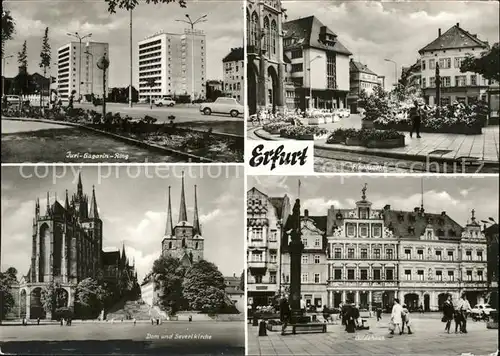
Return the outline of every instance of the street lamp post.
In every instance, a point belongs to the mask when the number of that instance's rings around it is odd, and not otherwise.
[[[309,61],[308,72],[309,70],[309,106],[312,111],[313,106],[312,95],[312,82],[311,67],[311,63],[315,60],[320,58],[320,56],[318,55]]]
[[[130,49],[129,57],[130,63],[130,71],[129,102],[129,107],[133,107],[132,100],[132,92],[133,72],[133,57],[132,30],[132,9],[130,9],[129,12],[129,41],[130,41],[129,45]]]
[[[2,95],[5,95],[5,72],[6,60],[13,57],[13,55],[9,55],[2,58],[3,65],[2,72],[3,73],[2,78]]]
[[[182,22],[183,22],[189,25],[190,25],[191,29],[192,39],[191,68],[192,85],[191,92],[191,99],[193,102],[195,93],[194,88],[195,83],[194,78],[194,26],[199,23],[206,22],[207,20],[207,15],[204,15],[193,21],[189,15],[189,14],[184,15],[186,16],[187,20],[177,20],[175,21]]]
[[[80,100],[81,96],[81,81],[82,83],[81,76],[81,69],[82,47],[81,49],[82,40],[86,38],[90,38],[92,36],[92,32],[84,36],[82,36],[77,32],[73,33],[67,33],[68,36],[74,37],[78,39],[79,43],[79,69],[78,96],[78,100]]]
[[[384,59],[385,61],[390,62],[394,64],[394,69],[395,79],[394,77],[395,83],[395,87],[397,87],[398,80],[397,77],[397,64],[394,60],[388,59]]]

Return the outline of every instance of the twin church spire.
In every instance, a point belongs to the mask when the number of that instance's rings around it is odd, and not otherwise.
[[[179,216],[178,223],[184,222],[188,221],[185,195],[184,182],[184,172],[182,172],[181,189],[181,196],[179,212]],[[167,219],[165,231],[165,235],[169,236],[173,235],[173,228],[174,228],[172,215],[171,198],[171,188],[169,185],[168,190],[168,200]],[[197,187],[195,184],[194,189],[194,209],[193,226],[195,235],[201,235],[201,229],[199,219],[198,209],[197,202]]]

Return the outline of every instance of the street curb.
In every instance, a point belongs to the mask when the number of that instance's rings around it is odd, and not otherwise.
[[[89,127],[84,125],[73,123],[40,119],[18,118],[2,118],[2,120],[22,121],[33,122],[49,123],[58,125],[75,127],[87,130],[125,142],[130,144],[155,151],[159,151],[163,153],[167,153],[176,156],[186,158],[186,157],[196,162],[202,162],[213,163],[218,162],[207,158],[206,158],[183,152],[173,149],[161,146],[146,143],[138,140],[108,132]]]
[[[357,150],[348,148],[348,146],[336,147],[327,146],[327,144],[318,144],[314,143],[314,148],[324,150],[344,152],[391,158],[396,159],[403,159],[411,161],[430,163],[437,162],[435,163],[458,164],[462,164],[462,161],[451,158],[443,157],[436,155],[427,155],[427,156],[394,152],[381,151]],[[285,141],[285,139],[279,139],[271,136],[260,127],[253,132],[256,136],[264,140],[273,141]],[[476,161],[471,161],[470,165],[475,165],[480,166],[481,164],[485,167],[498,167],[500,163],[493,161],[486,161],[478,160]]]

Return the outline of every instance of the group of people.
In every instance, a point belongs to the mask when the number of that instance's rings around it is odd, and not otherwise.
[[[405,325],[408,330],[408,334],[412,334],[411,328],[410,313],[406,304],[402,304],[398,298],[394,298],[394,303],[391,314],[391,321],[390,334],[393,335],[397,327],[400,336],[404,333]]]
[[[443,306],[443,316],[442,321],[446,323],[445,332],[450,333],[451,321],[454,320],[455,322],[455,333],[458,333],[459,330],[461,334],[462,333],[467,333],[467,318],[468,314],[471,310],[471,307],[469,303],[465,294],[462,295],[455,308],[453,303],[451,295],[449,295]]]

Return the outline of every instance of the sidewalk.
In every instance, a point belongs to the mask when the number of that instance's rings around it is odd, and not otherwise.
[[[248,355],[388,355],[407,355],[411,354],[444,356],[453,355],[457,356],[469,352],[476,355],[489,355],[497,350],[497,330],[486,329],[485,323],[468,321],[468,334],[444,333],[444,324],[436,316],[417,316],[413,318],[412,335],[389,335],[388,328],[388,316],[384,315],[382,321],[377,322],[375,318],[370,318],[367,324],[371,329],[366,331],[358,331],[354,334],[347,333],[341,325],[328,325],[326,334],[318,333],[310,334],[302,333],[294,335],[290,335],[291,331],[288,327],[288,334],[282,336],[280,332],[267,332],[268,336],[258,337],[258,327],[248,326]]]
[[[416,137],[410,138],[408,132],[405,132],[405,147],[388,149],[376,148],[370,148],[354,146],[347,146],[340,144],[327,144],[325,139],[315,141],[315,148],[336,151],[350,152],[370,155],[385,156],[393,158],[401,158],[419,161],[424,161],[430,158],[439,161],[462,161],[463,158],[467,161],[479,161],[489,164],[498,164],[499,160],[499,135],[500,133],[499,126],[490,126],[483,128],[483,134],[479,135],[470,135],[435,133],[422,133],[422,138],[418,139]],[[351,117],[342,119],[338,122],[324,125],[322,127],[332,131],[338,128],[361,128],[361,118],[357,115],[351,115]],[[287,140],[277,135],[272,135],[261,129],[256,129],[253,133],[261,139],[270,140]]]

